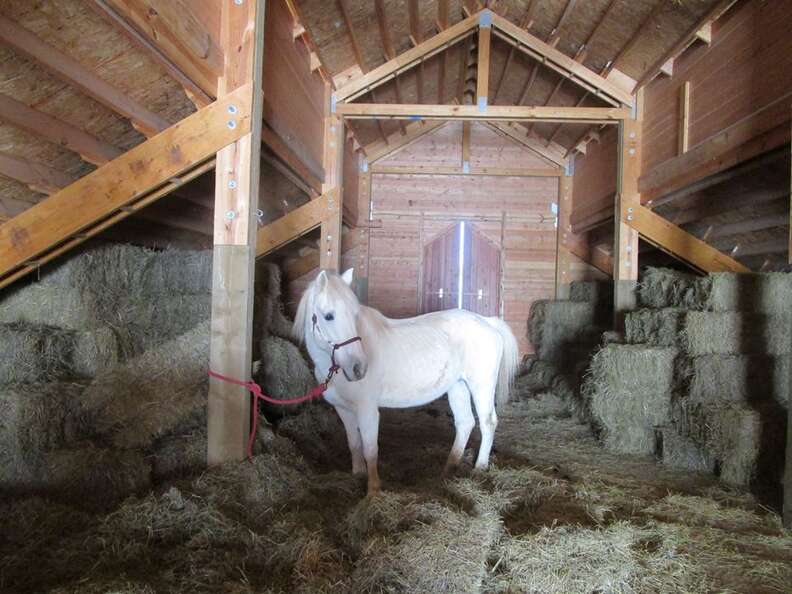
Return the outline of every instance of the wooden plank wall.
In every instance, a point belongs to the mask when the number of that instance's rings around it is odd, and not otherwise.
[[[391,317],[405,317],[420,314],[420,291],[423,247],[462,218],[470,222],[503,251],[502,312],[520,341],[521,352],[528,353],[533,350],[526,337],[526,324],[531,303],[536,299],[553,298],[554,286],[556,236],[551,204],[558,199],[558,177],[541,178],[437,175],[375,174],[372,178],[373,217],[376,225],[371,229],[369,264],[369,303]],[[451,123],[378,164],[385,166],[408,165],[460,166],[462,123]],[[479,124],[473,124],[471,134],[471,167],[540,168],[547,165],[532,153]]]
[[[572,210],[570,214],[570,220],[573,226],[580,221],[595,214],[604,208],[613,209],[616,185],[618,130],[618,126],[607,126],[601,133],[599,142],[595,141],[588,143],[586,155],[578,154],[574,156],[575,161],[572,194]]]
[[[293,39],[293,22],[284,0],[272,0],[267,3],[264,72],[264,120],[298,156],[309,169],[319,178],[323,178],[324,92],[324,83],[319,74],[311,72],[309,52],[302,41]]]
[[[358,201],[360,166],[358,153],[355,150],[355,144],[353,139],[349,138],[345,142],[343,162],[343,174],[342,178],[343,190],[343,209],[344,219],[354,224],[358,224]]]
[[[787,100],[779,101],[778,109],[767,110],[757,117],[750,133],[757,135],[789,120],[789,105],[792,100],[792,39],[788,32],[792,29],[792,0],[775,0],[771,2],[742,2],[713,24],[712,44],[709,48],[703,45],[694,46],[675,62],[673,77],[656,79],[647,89],[645,101],[643,172],[650,172],[651,168],[678,155],[679,116],[679,97],[685,82],[690,82],[691,96],[689,143],[691,148],[713,136],[729,126],[758,112],[786,94]]]

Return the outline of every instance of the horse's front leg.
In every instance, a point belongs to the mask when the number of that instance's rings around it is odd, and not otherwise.
[[[380,481],[377,468],[378,458],[378,443],[379,411],[376,405],[365,406],[358,410],[357,417],[358,425],[362,441],[363,451],[368,473],[368,486],[367,493],[369,497],[376,495],[380,490]]]
[[[363,454],[363,450],[361,436],[359,431],[357,417],[354,412],[342,406],[334,405],[336,411],[343,422],[346,432],[350,452],[352,460],[352,472],[355,474],[364,474],[366,471],[366,465]]]

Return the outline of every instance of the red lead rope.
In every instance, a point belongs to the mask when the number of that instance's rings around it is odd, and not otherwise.
[[[244,387],[253,394],[254,400],[252,409],[251,430],[247,445],[247,458],[252,461],[255,438],[257,433],[258,417],[258,404],[260,400],[277,405],[288,405],[297,404],[322,397],[324,393],[328,388],[330,380],[341,369],[335,361],[335,350],[361,340],[360,336],[356,336],[338,344],[334,344],[331,353],[331,363],[326,379],[303,396],[287,399],[276,399],[264,394],[260,386],[254,381],[243,381],[208,370],[208,375],[226,382]]]

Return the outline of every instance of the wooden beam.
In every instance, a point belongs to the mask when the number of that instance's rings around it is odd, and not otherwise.
[[[123,153],[120,149],[100,140],[78,128],[54,117],[30,107],[6,95],[0,94],[0,119],[41,138],[77,153],[86,161],[97,165],[101,165],[116,158]]]
[[[705,272],[751,272],[748,268],[715,248],[700,240],[644,206],[635,205],[631,214],[632,218],[628,222],[629,226],[634,229],[644,238],[674,256]]]
[[[212,304],[209,369],[222,375],[246,380],[251,377],[253,308],[259,191],[263,114],[263,69],[265,0],[221,0],[219,8],[221,16],[221,44],[225,58],[223,70],[218,79],[218,102],[239,92],[246,92],[250,97],[251,124],[236,141],[219,150],[216,155]],[[207,412],[207,464],[212,465],[244,458],[250,425],[250,395],[244,387],[210,377]]]
[[[467,121],[464,121],[462,127],[462,160],[461,167],[463,172],[470,170],[471,142],[471,122]]]
[[[9,247],[0,251],[0,277],[10,274],[14,270],[106,217],[114,214],[121,208],[195,167],[196,164],[212,156],[218,148],[234,141],[250,129],[250,90],[248,86],[189,116],[164,132],[134,148],[44,200],[0,227],[0,244]],[[233,129],[228,126],[228,107],[233,104],[236,109]]]
[[[321,196],[291,211],[282,217],[258,229],[257,252],[257,257],[263,257],[292,241],[321,226],[322,222],[339,209],[338,189],[334,188]]]
[[[438,81],[438,97],[437,102],[443,105],[445,97],[445,83],[447,60],[446,61],[447,52],[443,51],[439,56]],[[439,34],[447,30],[449,26],[449,4],[448,0],[438,0],[438,13],[437,28]],[[423,58],[420,63],[423,64]]]
[[[411,41],[414,46],[420,45],[424,40],[423,35],[423,31],[420,20],[420,16],[418,0],[409,0],[408,7]],[[420,61],[416,73],[416,85],[417,103],[424,103],[424,96],[423,92],[424,86],[424,62]]]
[[[592,246],[580,238],[573,235],[568,241],[568,249],[571,254],[583,261],[599,270],[610,277],[612,277],[614,266],[612,256],[604,251],[598,246]]]
[[[286,262],[283,267],[284,272],[287,282],[294,281],[316,269],[319,268],[319,251],[316,250],[309,253]],[[369,231],[366,229],[359,228],[354,230],[344,230],[342,235],[341,246],[342,255],[361,245],[365,237],[360,231]],[[356,276],[359,271],[356,267]]]
[[[448,122],[440,121],[433,121],[431,122],[415,122],[406,126],[406,134],[403,135],[397,132],[389,136],[386,141],[380,141],[374,142],[364,147],[363,150],[369,163],[373,163],[384,158],[392,155],[410,145],[424,136],[446,125]]]
[[[70,251],[89,239],[110,228],[187,183],[213,169],[216,163],[213,158],[181,173],[178,177],[171,177],[168,182],[153,191],[145,191],[124,206],[113,212],[107,217],[101,217],[94,220],[87,227],[76,233],[69,235],[63,242],[57,245],[53,244],[51,248],[38,254],[34,259],[27,260],[12,272],[3,277],[0,273],[0,288],[7,286],[28,274],[36,270],[42,265]],[[10,226],[16,221],[16,217],[7,220],[6,224]],[[39,207],[45,200],[29,210]],[[69,186],[62,191],[66,192],[73,186]],[[0,235],[4,229],[0,225]],[[26,214],[27,210],[19,215]],[[52,197],[62,194],[60,192]]]
[[[380,39],[382,44],[384,53],[386,60],[393,60],[396,56],[396,54],[392,40],[389,24],[388,23],[383,0],[374,0],[375,11],[380,35]]]
[[[516,46],[521,51],[540,61],[545,65],[571,78],[578,84],[586,88],[605,101],[615,104],[632,105],[633,99],[630,91],[619,87],[553,47],[496,14],[492,14],[492,21],[495,33],[502,39]]]
[[[424,60],[443,51],[461,39],[473,33],[478,24],[478,17],[474,15],[442,31],[419,45],[404,52],[377,68],[337,90],[335,96],[336,102],[351,101],[368,92],[372,89],[390,80]]]
[[[683,154],[687,152],[689,148],[690,126],[691,94],[691,83],[686,80],[680,89],[679,121],[678,144],[678,154]]]
[[[700,30],[708,24],[712,23],[722,16],[738,0],[721,0],[708,11],[682,35],[678,41],[651,66],[637,82],[635,89],[637,90],[643,87],[658,75],[663,65],[669,60],[677,57],[696,40],[697,34]]]
[[[391,166],[373,165],[370,169],[372,174],[393,175],[459,175],[505,177],[558,177],[562,175],[562,171],[558,168],[522,168],[470,167],[467,171],[465,167],[451,166],[446,167],[440,166]]]
[[[561,175],[559,181],[556,227],[557,231],[556,254],[555,295],[555,299],[567,299],[569,295],[569,287],[571,282],[569,253],[571,236],[570,216],[572,208],[572,187],[573,179],[571,175]]]
[[[748,205],[754,206],[788,198],[788,192],[776,190],[749,191],[733,193],[729,193],[725,195],[715,195],[705,201],[700,205],[673,211],[668,217],[673,222],[678,225],[684,225],[706,218],[719,215],[732,210],[743,208]]]
[[[168,121],[148,110],[111,85],[107,83],[77,61],[48,45],[17,23],[0,15],[0,41],[26,57],[34,61],[59,78],[113,111],[129,119],[134,126],[145,135],[150,137],[170,126]]]
[[[744,161],[781,146],[790,142],[789,115],[789,101],[792,93],[787,93],[708,139],[691,148],[685,153],[656,165],[649,172],[644,172],[640,180],[640,190],[645,201],[657,199],[667,194],[681,189],[708,176],[724,171]]]
[[[611,14],[612,10],[616,4],[618,0],[610,0],[610,1],[587,38],[578,50],[577,54],[575,59],[582,64],[587,56],[588,48],[590,47],[593,40]]]
[[[788,227],[789,223],[789,216],[786,212],[782,214],[774,214],[752,218],[742,221],[731,223],[714,224],[706,238],[702,237],[702,240],[708,241],[732,235],[739,235],[745,233],[760,231],[776,227]]]
[[[514,46],[512,46],[509,51],[500,76],[496,85],[494,89],[491,104],[495,104],[497,100],[498,94],[502,87],[503,83],[506,78],[509,68],[513,60],[516,51]]]
[[[321,179],[306,165],[302,161],[292,149],[281,139],[279,135],[266,125],[263,124],[261,134],[262,140],[267,147],[276,155],[310,187],[316,195],[321,194],[322,183]]]
[[[663,9],[667,7],[665,0],[655,0],[656,3],[647,16],[642,22],[627,42],[620,50],[614,58],[605,66],[604,75],[606,76],[617,67],[626,55],[628,55],[638,41],[646,35],[646,31],[655,20],[657,16]]]
[[[477,75],[476,86],[476,103],[479,109],[487,108],[489,94],[490,61],[491,47],[491,27],[489,17],[490,11],[483,11],[480,15],[480,23],[478,41]]]
[[[193,0],[103,0],[110,6],[128,23],[158,48],[209,96],[217,96],[218,77],[222,74],[224,65],[224,56],[218,40],[213,39],[209,34],[206,27],[196,16],[191,5]],[[219,4],[214,10],[219,10]]]
[[[116,28],[134,45],[146,53],[183,87],[188,96],[198,108],[204,107],[211,103],[214,98],[215,88],[204,89],[186,73],[167,55],[154,43],[140,32],[120,14],[104,0],[93,0],[88,4],[109,23]]]
[[[343,184],[344,132],[344,121],[339,115],[329,112],[331,90],[330,86],[326,84],[325,92],[328,111],[325,116],[323,164],[325,172],[325,180],[323,186],[323,193],[334,192],[328,195],[328,202],[327,215],[321,223],[320,266],[324,269],[338,272],[340,268],[340,252],[342,228],[343,204]]]
[[[496,121],[532,121],[594,123],[615,123],[629,117],[629,109],[619,108],[585,107],[587,108],[561,107],[491,106],[481,109],[474,105],[437,105],[415,104],[371,104],[349,103],[336,105],[336,114],[345,118],[356,119],[430,119]]]
[[[520,144],[548,162],[564,168],[568,162],[564,153],[563,146],[552,144],[548,145],[532,136],[526,135],[524,128],[513,122],[486,122],[485,124],[493,130],[502,135],[504,135]]]
[[[21,159],[4,152],[0,152],[0,174],[15,180],[27,186],[32,190],[47,195],[53,194],[74,181],[69,175],[43,164]]]

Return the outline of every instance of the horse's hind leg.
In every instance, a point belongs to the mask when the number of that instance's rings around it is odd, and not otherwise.
[[[476,470],[484,470],[488,468],[490,454],[494,439],[494,435],[498,420],[495,408],[495,396],[496,380],[493,379],[471,385],[470,387],[479,420],[481,435],[481,442],[475,466]]]
[[[454,417],[455,428],[456,432],[455,439],[446,464],[446,473],[448,473],[458,466],[463,454],[472,430],[475,425],[475,420],[472,412],[470,391],[467,386],[463,381],[459,381],[448,390],[448,401]]]

